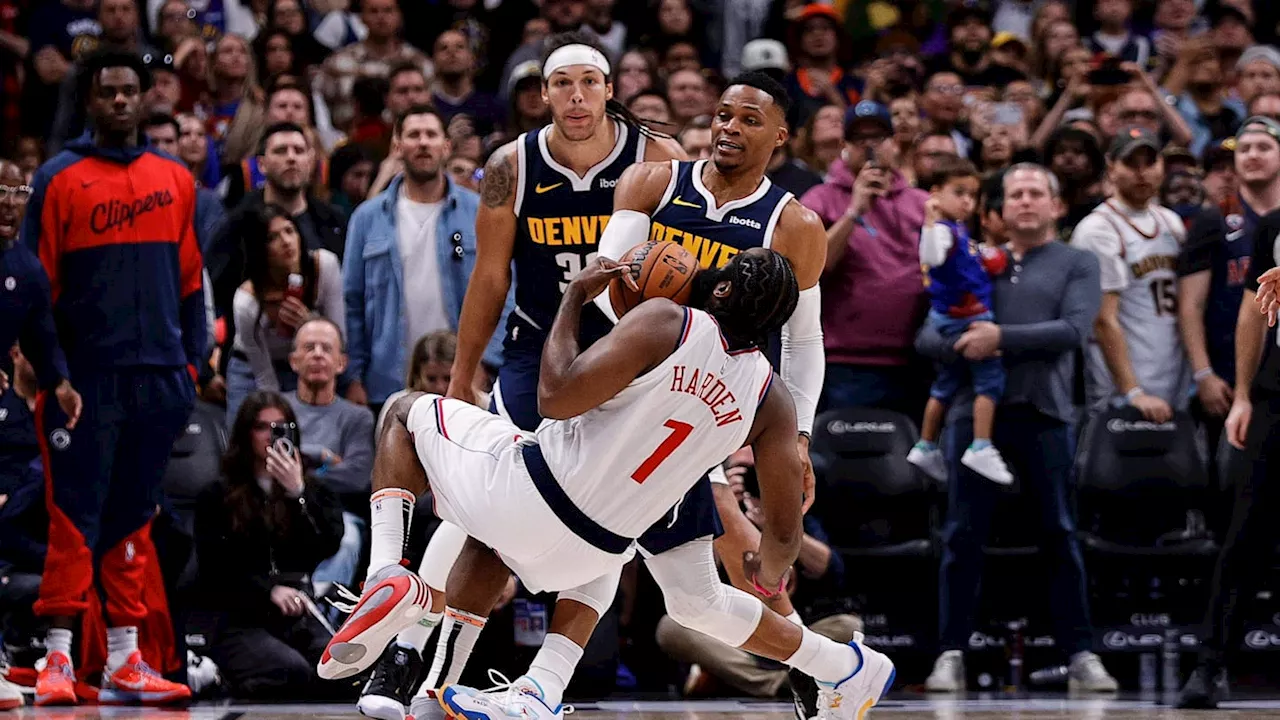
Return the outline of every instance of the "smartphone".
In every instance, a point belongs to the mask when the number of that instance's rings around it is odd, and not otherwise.
[[[298,443],[296,423],[270,423],[270,433],[272,445],[281,453],[287,455],[292,455]]]
[[[1121,61],[1117,58],[1109,57],[1100,61],[1095,69],[1088,71],[1087,80],[1090,85],[1107,86],[1125,85],[1131,81],[1131,75],[1121,68]]]
[[[1023,123],[1024,112],[1022,107],[1016,103],[1008,102],[1000,102],[993,105],[992,118],[992,123],[998,125],[1019,125]]]

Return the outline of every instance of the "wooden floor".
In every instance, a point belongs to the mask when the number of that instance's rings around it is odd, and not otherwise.
[[[1152,700],[1078,700],[1049,696],[1026,699],[973,699],[941,700],[895,696],[881,703],[868,717],[896,720],[1156,720],[1280,720],[1280,702],[1259,700],[1227,703],[1221,710],[1210,712],[1177,711],[1157,704]],[[0,714],[0,720],[43,718],[62,720],[121,720],[136,718],[140,720],[304,720],[356,720],[361,717],[352,706],[326,705],[202,705],[183,710],[156,710],[129,708],[106,708],[26,709]],[[790,720],[794,717],[788,705],[729,701],[689,703],[612,701],[581,705],[569,718],[576,720],[742,720]],[[439,720],[435,716],[417,720]]]

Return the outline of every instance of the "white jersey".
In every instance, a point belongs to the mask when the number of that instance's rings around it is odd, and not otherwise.
[[[676,350],[660,365],[636,379],[610,400],[578,417],[561,421],[544,420],[535,434],[550,470],[574,504],[599,525],[623,537],[637,538],[681,500],[699,478],[745,444],[757,410],[773,378],[772,366],[757,349],[730,352],[715,320],[705,312],[686,308],[684,331]]]
[[[1072,245],[1092,251],[1099,258],[1102,291],[1118,293],[1120,297],[1118,314],[1135,378],[1146,393],[1163,399],[1177,410],[1188,405],[1191,372],[1178,328],[1176,262],[1186,235],[1184,223],[1172,210],[1153,204],[1140,211],[1132,210],[1113,198],[1099,206],[1076,227],[1071,241]],[[1097,339],[1090,342],[1087,357],[1087,393],[1089,405],[1097,409],[1116,397],[1117,392]]]

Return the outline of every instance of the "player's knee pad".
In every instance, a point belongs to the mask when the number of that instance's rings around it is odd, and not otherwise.
[[[442,522],[430,539],[420,564],[418,573],[430,588],[442,591],[447,590],[447,580],[467,538],[466,534],[460,527],[448,522]]]
[[[620,581],[621,567],[614,571],[583,585],[573,589],[560,592],[557,600],[571,600],[579,603],[595,611],[598,616],[602,616],[612,604]]]

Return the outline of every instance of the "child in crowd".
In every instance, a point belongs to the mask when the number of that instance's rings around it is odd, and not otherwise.
[[[990,270],[999,271],[1003,252],[993,247],[983,253],[969,237],[966,227],[975,212],[980,183],[978,172],[971,162],[960,158],[947,158],[933,175],[920,242],[920,260],[926,271],[925,281],[932,302],[926,323],[946,338],[956,339],[975,321],[993,322]],[[1001,485],[1012,484],[1013,477],[991,439],[996,405],[1004,392],[1005,374],[998,356],[972,361],[961,358],[940,367],[924,413],[921,440],[911,449],[907,459],[938,480],[946,479],[947,467],[938,443],[947,408],[965,380],[971,379],[975,394],[973,413],[974,440],[961,458],[962,465]]]

